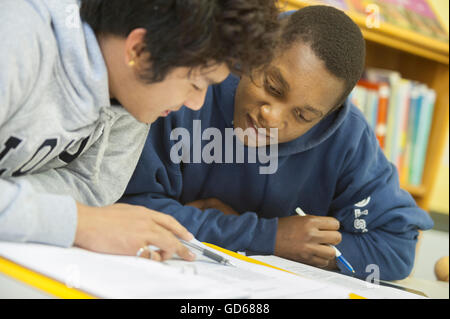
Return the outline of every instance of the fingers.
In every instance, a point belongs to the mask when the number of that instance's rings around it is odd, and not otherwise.
[[[150,217],[149,224],[149,230],[147,234],[147,240],[148,244],[158,247],[159,249],[155,255],[156,260],[163,261],[171,258],[175,253],[181,258],[188,261],[192,261],[196,258],[194,254],[177,239],[180,238],[187,241],[193,240],[194,236],[172,216],[151,210],[148,211]]]
[[[152,219],[161,226],[171,232],[176,236],[184,240],[189,241],[193,239],[194,237],[191,233],[174,218],[172,216],[161,213],[155,211],[151,211],[152,213]]]
[[[176,254],[181,258],[188,261],[191,261],[195,259],[195,255],[186,247],[168,230],[158,225],[159,229],[157,231],[153,230],[149,236],[149,244],[153,245],[159,248],[164,252],[160,254],[162,260],[166,260],[170,258],[175,254]]]
[[[202,199],[198,200],[185,204],[186,206],[190,206],[195,207],[202,210],[215,207],[216,204],[218,200],[214,198],[209,198],[205,199]]]
[[[323,258],[317,256],[313,256],[308,262],[310,265],[315,266],[320,268],[324,268],[328,266],[331,260]]]
[[[314,245],[312,249],[314,256],[318,257],[323,259],[330,260],[335,258],[336,252],[334,248],[327,245]]]
[[[316,242],[320,244],[337,245],[341,242],[342,238],[342,236],[340,232],[336,231],[321,231],[317,233],[319,234],[316,238]]]
[[[338,220],[336,218],[330,217],[315,217],[315,219],[317,218],[317,226],[319,230],[332,230],[336,231],[339,230],[340,226],[340,224]]]
[[[195,260],[196,257],[194,253],[190,251],[190,249],[180,244],[180,245],[179,249],[176,250],[176,254],[181,258],[188,261],[192,261]]]
[[[168,251],[162,250],[154,246],[145,246],[143,247],[148,247],[150,248],[144,250],[139,256],[139,257],[150,260],[160,262],[171,259],[173,257],[173,253],[172,253]]]
[[[312,247],[311,246],[311,251],[312,255],[307,262],[314,266],[318,267],[323,268],[327,267],[333,263],[335,259],[335,249],[327,245],[316,245]]]
[[[336,245],[340,243],[342,239],[342,234],[338,231],[341,227],[337,218],[308,215],[306,216],[291,216],[279,219],[277,233],[275,249],[275,253],[281,257],[285,257],[312,265],[317,267],[324,268],[333,265],[335,258],[335,250],[328,245]]]
[[[142,258],[149,259],[155,261],[161,261],[163,260],[162,255],[162,251],[160,250],[155,250],[151,248],[146,245],[143,245],[138,251],[137,256]]]
[[[195,207],[199,209],[204,209],[204,200],[198,200],[185,204],[186,206],[190,206]]]
[[[161,261],[165,261],[171,259],[173,256],[173,254],[171,254],[165,251],[161,250],[159,250],[161,259]]]
[[[161,213],[150,210],[145,207],[125,204],[116,204],[111,206],[90,208],[89,214],[84,212],[83,208],[80,204],[79,217],[75,245],[79,247],[94,251],[103,253],[136,256],[147,258],[157,261],[165,260],[177,254],[182,258],[190,261],[195,259],[195,254],[191,253],[188,248],[184,247],[178,238],[189,241],[194,238],[192,234],[172,217]],[[156,249],[148,250],[148,245],[156,246]]]
[[[158,261],[159,262],[164,260],[162,254],[163,253],[159,250],[155,251],[153,251],[152,256],[151,254],[150,259],[154,261]]]
[[[332,217],[318,217],[314,216],[311,220],[315,227],[310,228],[310,237],[312,241],[316,243],[323,244],[336,245],[340,243],[342,239],[341,233],[339,232],[340,224],[338,220]]]

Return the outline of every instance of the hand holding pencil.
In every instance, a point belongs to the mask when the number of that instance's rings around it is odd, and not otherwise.
[[[340,244],[342,237],[339,231],[340,225],[338,220],[332,217],[308,215],[303,217],[297,216],[291,216],[279,218],[275,246],[275,255],[328,270],[338,269],[336,262],[336,252],[334,248],[330,246]]]
[[[335,252],[336,259],[339,263],[341,265],[347,270],[354,274],[355,272],[352,266],[351,265],[345,258],[342,254],[335,246],[331,245],[329,246],[333,248],[334,248]],[[306,215],[301,208],[297,207],[296,209],[296,213],[300,216],[306,216]]]

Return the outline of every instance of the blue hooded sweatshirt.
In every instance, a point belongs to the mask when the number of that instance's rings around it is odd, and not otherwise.
[[[222,154],[215,148],[216,162],[208,163],[201,159],[201,152],[212,151],[207,145],[220,134],[225,141],[226,129],[233,129],[234,97],[239,79],[231,75],[224,83],[209,88],[203,108],[195,112],[185,108],[153,123],[142,155],[132,179],[121,201],[146,207],[172,215],[201,241],[212,243],[234,251],[249,251],[261,254],[274,254],[278,218],[295,215],[295,208],[300,207],[308,214],[320,216],[331,216],[339,220],[342,240],[337,247],[356,270],[356,277],[365,278],[373,272],[373,264],[377,265],[381,280],[397,280],[407,277],[413,268],[418,231],[432,228],[433,222],[427,213],[418,207],[410,194],[400,188],[397,170],[385,157],[374,134],[361,112],[348,101],[340,108],[325,118],[305,134],[293,141],[278,145],[277,170],[272,174],[260,174],[260,168],[269,165],[257,157],[256,163],[226,163],[226,142],[222,142]],[[241,216],[226,215],[215,209],[202,210],[183,205],[192,201],[207,198],[217,198],[237,211]],[[184,128],[190,134],[190,140],[182,139],[171,131],[177,128]],[[180,144],[190,153],[185,153],[181,164],[173,163],[174,154],[181,154]],[[211,128],[199,145],[201,133],[193,120],[201,120],[201,131]]]

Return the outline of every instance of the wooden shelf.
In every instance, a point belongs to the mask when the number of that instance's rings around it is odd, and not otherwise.
[[[410,193],[413,197],[417,198],[421,198],[425,196],[426,194],[426,187],[423,185],[417,186],[405,185],[401,185],[401,188],[405,190]]]
[[[427,152],[422,182],[421,186],[402,185],[402,188],[409,192],[415,199],[418,205],[425,210],[429,210],[432,190],[436,180],[446,143],[449,127],[449,44],[388,24],[382,23],[379,28],[368,28],[365,23],[366,19],[363,15],[346,12],[360,27],[366,40],[366,67],[371,67],[396,70],[405,78],[424,83],[434,90],[437,94]],[[285,4],[282,9],[286,11],[299,9],[312,4],[299,0],[288,0],[281,2]]]
[[[403,51],[448,65],[449,63],[449,44],[445,42],[439,41],[414,32],[409,30],[405,29],[386,23],[381,22],[379,28],[369,28],[366,23],[366,16],[358,13],[350,12],[346,12],[360,28],[366,40],[368,40],[388,46]],[[284,10],[294,10],[305,7],[312,4],[301,0],[287,0]]]

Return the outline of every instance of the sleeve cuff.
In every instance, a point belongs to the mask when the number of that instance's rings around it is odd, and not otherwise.
[[[278,218],[273,218],[271,219],[259,218],[257,226],[254,230],[253,238],[247,249],[248,252],[266,255],[270,255],[274,254],[275,244],[278,222]]]
[[[70,247],[74,244],[77,225],[77,207],[74,199],[68,196],[55,195],[49,194],[38,194],[36,200],[32,203],[38,205],[39,209],[30,236],[27,241],[47,244],[65,247]]]

